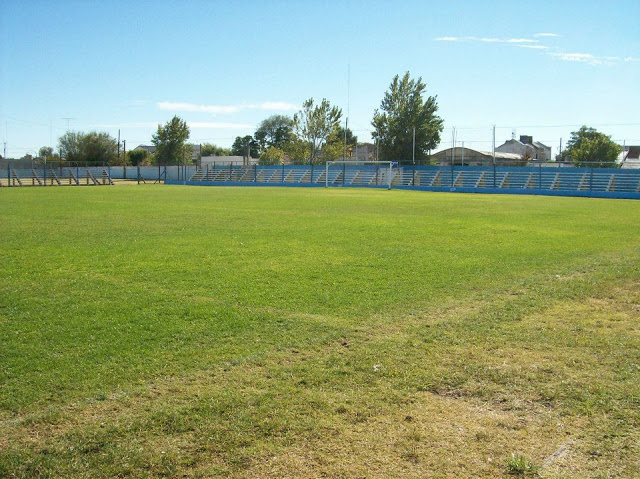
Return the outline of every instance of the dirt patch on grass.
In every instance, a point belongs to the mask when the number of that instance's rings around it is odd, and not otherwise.
[[[640,288],[636,281],[592,298],[555,302],[543,311],[530,307],[535,298],[510,294],[492,301],[455,304],[426,313],[412,313],[399,319],[381,316],[368,325],[354,325],[351,333],[304,350],[272,351],[183,376],[167,377],[65,406],[54,406],[0,422],[0,472],[26,475],[37,470],[54,476],[83,477],[100,470],[105,476],[155,477],[497,477],[508,473],[507,460],[520,455],[535,464],[540,477],[581,476],[632,477],[640,471],[640,417],[638,413],[638,336]]]

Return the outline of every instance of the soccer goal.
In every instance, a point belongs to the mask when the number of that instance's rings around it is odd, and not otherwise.
[[[341,160],[337,161],[327,161],[325,164],[325,172],[324,177],[325,183],[325,187],[332,185],[357,185],[368,186],[375,185],[386,186],[390,190],[394,174],[393,173],[393,167],[398,165],[394,162],[388,161],[350,161]]]

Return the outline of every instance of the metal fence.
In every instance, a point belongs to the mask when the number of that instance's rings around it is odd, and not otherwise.
[[[207,164],[202,169],[195,165],[147,166],[111,166],[107,164],[60,164],[33,164],[31,168],[12,168],[10,164],[0,178],[0,186],[53,186],[76,185],[107,185],[119,180],[135,181],[139,183],[157,183],[203,185],[323,186],[358,187],[385,187],[440,191],[590,196],[640,199],[640,169],[578,167],[552,163],[518,166],[500,164],[483,166],[439,165],[395,165],[390,172],[388,166],[376,164],[356,165],[343,164],[331,165],[327,170],[324,165],[268,165]]]

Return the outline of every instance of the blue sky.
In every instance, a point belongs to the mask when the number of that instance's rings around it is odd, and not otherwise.
[[[294,114],[306,98],[327,99],[349,113],[349,124],[361,141],[368,141],[371,119],[394,75],[408,72],[426,82],[428,95],[437,95],[440,115],[445,121],[441,147],[451,147],[452,127],[456,127],[457,144],[490,151],[492,125],[496,124],[496,144],[525,133],[557,149],[560,138],[566,143],[570,133],[584,123],[629,144],[640,144],[640,1],[478,2],[374,1],[306,2],[270,1],[208,2],[26,1],[0,0],[0,136],[9,157],[19,157],[44,145],[57,145],[57,138],[67,130],[106,131],[127,141],[127,149],[149,142],[158,123],[165,123],[176,113],[191,126],[191,141],[229,146],[237,135],[252,134],[259,122],[272,114]]]

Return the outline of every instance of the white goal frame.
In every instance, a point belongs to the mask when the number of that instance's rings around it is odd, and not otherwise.
[[[329,170],[329,165],[338,165],[342,164],[347,165],[383,165],[388,166],[388,180],[387,189],[391,189],[393,167],[396,162],[388,161],[359,161],[339,160],[334,161],[325,161],[325,187],[328,188],[329,186],[328,176]]]

